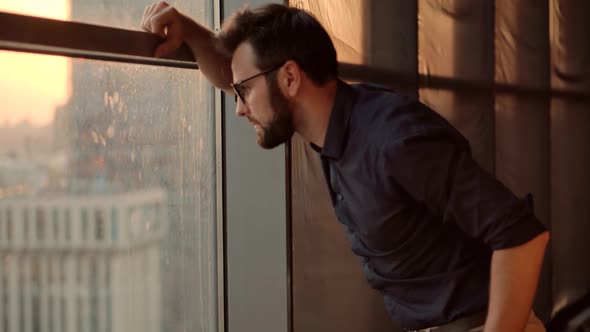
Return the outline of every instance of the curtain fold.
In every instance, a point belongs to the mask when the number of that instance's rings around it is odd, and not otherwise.
[[[587,255],[590,250],[590,243],[587,237],[590,231],[590,107],[588,103],[577,102],[554,98],[551,102],[550,122],[551,138],[551,204],[553,287],[553,313],[578,300],[584,294],[590,292],[590,266]],[[590,92],[590,72],[588,68],[590,57],[590,2],[582,0],[570,1],[552,0],[550,15],[551,53],[551,88]]]
[[[511,95],[497,95],[495,99],[496,149],[496,177],[520,197],[530,192],[534,197],[535,213],[545,225],[549,226],[550,197],[549,190],[549,96],[534,98]],[[550,85],[549,64],[549,7],[546,2],[535,0],[512,1],[508,0],[495,0],[495,83],[514,85],[539,89],[548,89]],[[549,320],[551,299],[550,266],[550,255],[546,255],[536,300],[535,309],[537,315],[544,321]]]
[[[494,37],[493,22],[494,18],[493,1],[489,0],[474,1],[470,0],[420,0],[418,10],[418,59],[419,73],[426,76],[433,75],[489,83],[494,81],[494,56],[493,43]],[[427,89],[419,89],[421,100],[450,121],[470,142],[475,160],[490,173],[494,172],[494,153],[495,149],[493,96],[490,91],[476,94],[469,92]]]

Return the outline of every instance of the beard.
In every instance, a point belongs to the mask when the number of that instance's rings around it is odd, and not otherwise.
[[[261,132],[258,134],[257,142],[263,149],[271,149],[279,145],[288,141],[292,136],[294,132],[292,114],[293,107],[285,97],[280,90],[277,83],[276,75],[269,75],[268,83],[271,106],[274,112],[274,115],[272,120],[268,126],[264,127],[260,125]]]

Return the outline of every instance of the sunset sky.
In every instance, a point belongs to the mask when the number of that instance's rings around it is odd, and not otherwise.
[[[46,125],[52,123],[55,107],[65,103],[69,95],[69,62],[67,58],[60,57],[0,51],[0,96],[1,100],[0,113],[0,126],[7,122],[13,124],[26,120],[36,125]],[[69,0],[0,0],[0,11],[57,19],[67,20],[69,16]]]

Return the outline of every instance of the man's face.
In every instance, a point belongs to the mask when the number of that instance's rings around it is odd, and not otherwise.
[[[294,131],[292,117],[293,107],[281,91],[277,79],[280,68],[267,74],[249,80],[241,85],[241,89],[244,101],[237,97],[237,107],[236,112],[238,116],[246,117],[255,128],[258,144],[265,149],[271,149],[289,140]],[[235,50],[232,60],[232,69],[234,82],[240,82],[257,74],[268,68],[259,69],[256,65],[256,55],[250,43],[244,42]]]

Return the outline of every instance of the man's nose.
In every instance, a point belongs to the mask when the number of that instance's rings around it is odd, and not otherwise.
[[[250,112],[249,108],[238,98],[237,102],[236,103],[236,115],[242,117],[247,116]]]

